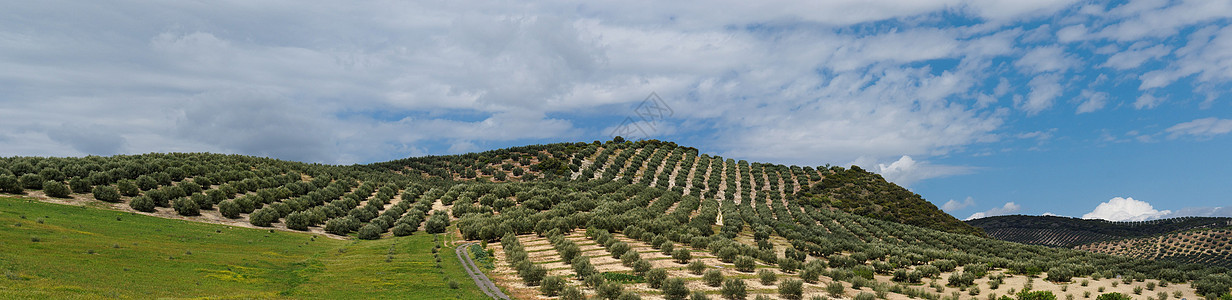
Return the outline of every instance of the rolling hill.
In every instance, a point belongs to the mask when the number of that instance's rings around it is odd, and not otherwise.
[[[595,296],[609,299],[711,297],[736,293],[796,299],[811,296],[866,299],[951,298],[1014,294],[1029,287],[1049,293],[1066,294],[1142,291],[1143,286],[1171,297],[1214,296],[1228,292],[1232,282],[1225,267],[1141,259],[987,239],[980,230],[943,213],[916,195],[859,168],[789,166],[749,162],[698,153],[696,149],[665,141],[618,141],[535,145],[460,155],[418,157],[365,165],[337,166],[291,162],[246,156],[188,153],[72,158],[0,157],[0,192],[55,202],[158,217],[293,232],[350,240],[355,247],[390,247],[389,258],[348,259],[350,265],[438,266],[442,262],[432,243],[467,240],[481,242],[470,254],[480,259],[498,285],[516,298]],[[83,270],[57,275],[26,271],[52,267],[33,260],[22,265],[2,265],[16,289],[39,283],[19,279],[38,275],[50,282],[90,285]],[[343,272],[318,272],[319,254],[295,262],[309,267],[293,285],[323,276],[339,282],[380,283],[375,279]],[[132,257],[122,262],[163,267],[168,263]],[[35,242],[5,241],[5,247],[33,248]],[[428,281],[438,285],[451,279],[427,275]],[[470,295],[478,293],[473,285],[456,286]],[[411,251],[405,260],[397,260],[398,251]]]
[[[1215,228],[1232,226],[1232,218],[1220,217],[1186,217],[1134,222],[1114,222],[1105,220],[1050,216],[1007,215],[990,217],[965,221],[970,225],[984,230],[991,238],[1027,244],[1069,248],[1094,242],[1144,237],[1203,228]]]

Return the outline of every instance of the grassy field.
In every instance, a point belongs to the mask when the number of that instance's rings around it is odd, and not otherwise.
[[[160,218],[92,208],[45,203],[27,199],[0,197],[0,269],[6,276],[0,280],[0,298],[49,299],[79,298],[370,298],[483,299],[483,295],[463,271],[449,244],[451,238],[443,237],[439,268],[432,251],[435,237],[421,232],[411,236],[370,241],[342,241],[308,234],[234,227]],[[450,289],[450,280],[457,283],[458,289]]]

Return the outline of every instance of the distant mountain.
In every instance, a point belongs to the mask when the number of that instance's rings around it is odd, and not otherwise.
[[[965,221],[969,225],[983,229],[988,236],[1002,240],[1027,244],[1070,248],[1095,242],[1146,237],[1201,228],[1215,228],[1232,226],[1232,218],[1212,217],[1187,217],[1135,222],[1117,222],[1102,220],[1091,220],[1067,217],[1010,215],[983,218]]]

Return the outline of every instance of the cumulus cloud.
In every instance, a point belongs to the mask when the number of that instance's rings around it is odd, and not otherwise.
[[[1154,209],[1152,205],[1144,201],[1136,200],[1131,197],[1115,197],[1106,202],[1099,204],[1093,211],[1082,216],[1083,219],[1100,219],[1112,221],[1141,221],[1161,218],[1171,213],[1170,209],[1161,211]]]
[[[1003,206],[991,209],[986,211],[974,213],[964,220],[970,220],[988,217],[1013,214],[1020,212],[1022,209],[1021,205],[1019,205],[1013,202],[1006,202]]]
[[[951,199],[942,205],[942,209],[947,212],[952,212],[976,205],[975,204],[974,198],[969,196],[962,201],[958,201]]]
[[[211,5],[187,2],[94,6],[28,1],[5,6],[6,13],[30,17],[0,19],[0,104],[0,155],[71,155],[182,151],[215,151],[334,163],[367,162],[412,155],[454,153],[518,144],[605,138],[649,92],[657,92],[678,112],[661,126],[661,139],[685,140],[742,159],[811,165],[861,159],[885,164],[884,174],[902,184],[965,172],[964,168],[926,164],[926,160],[1000,139],[1015,107],[1031,117],[1057,106],[1078,70],[1100,62],[1075,55],[1088,50],[1077,41],[1123,40],[1102,54],[1111,77],[1140,78],[1143,90],[1167,85],[1187,76],[1212,87],[1232,79],[1227,48],[1232,35],[1226,26],[1178,30],[1227,16],[1226,5],[1196,3],[1075,7],[1076,1],[877,0],[873,1],[663,3],[614,1],[483,4],[483,11],[454,3],[399,2],[364,5],[330,3]],[[1185,31],[1187,40],[1163,47],[1139,46],[1133,40]],[[1110,97],[1092,93],[1075,110],[1080,114],[1107,108]],[[936,15],[953,13],[977,24],[938,24]],[[1034,25],[1072,19],[1092,19],[1081,26]],[[865,26],[885,20],[894,26]]]
[[[1170,139],[1184,136],[1193,136],[1203,138],[1207,138],[1232,132],[1232,119],[1221,119],[1220,118],[1204,118],[1178,124],[1171,127],[1165,130],[1169,135]]]
[[[959,166],[937,165],[921,161],[917,161],[908,156],[902,156],[897,160],[889,164],[878,164],[876,170],[880,174],[887,180],[904,186],[908,186],[916,182],[926,179],[970,173],[973,168]]]

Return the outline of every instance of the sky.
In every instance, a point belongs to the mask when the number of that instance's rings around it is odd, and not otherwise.
[[[335,164],[370,163],[414,156],[464,153],[531,144],[608,140],[614,135],[674,141],[709,154],[750,161],[811,166],[860,165],[918,193],[960,219],[1007,214],[1054,215],[1115,220],[1142,220],[1180,216],[1232,216],[1232,158],[1232,3],[1228,1],[925,0],[733,1],[105,1],[4,1],[0,19],[0,156],[70,156],[178,152],[232,153]]]

